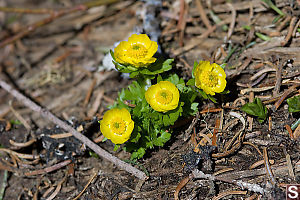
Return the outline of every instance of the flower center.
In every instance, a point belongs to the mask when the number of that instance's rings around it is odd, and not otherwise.
[[[155,97],[158,103],[162,104],[166,104],[165,105],[170,103],[171,102],[173,98],[173,94],[169,91],[165,89],[161,90],[155,95]]]
[[[208,86],[209,87],[215,87],[218,83],[218,76],[214,73],[210,71],[205,71],[203,72],[202,73],[200,79],[204,85]]]
[[[111,121],[110,125],[110,129],[111,127],[112,132],[118,135],[123,135],[121,134],[125,133],[126,129],[126,124],[124,120],[123,121],[120,117],[116,117]]]
[[[147,50],[143,45],[139,44],[133,44],[129,50],[128,48],[128,56],[132,58],[138,59],[142,59],[143,58],[147,55],[148,51]]]

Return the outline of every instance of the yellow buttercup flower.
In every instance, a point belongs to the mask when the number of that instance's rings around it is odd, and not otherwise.
[[[125,142],[129,139],[134,128],[134,122],[131,118],[131,116],[128,110],[124,108],[121,109],[115,108],[108,111],[104,114],[103,118],[100,122],[100,129],[102,133],[105,137],[109,139],[115,144],[121,144]]]
[[[148,36],[145,34],[134,34],[129,37],[128,41],[123,41],[114,49],[114,53],[115,61],[121,64],[127,65],[131,65],[137,67],[144,67],[150,64],[155,62],[157,60],[153,56],[156,52],[158,48],[158,46],[156,42],[150,40]]]
[[[215,93],[218,93],[223,92],[226,86],[226,75],[224,71],[219,65],[215,63],[211,64],[210,63],[209,61],[200,61],[199,63],[194,71],[195,83],[196,87],[197,87],[203,90],[206,94],[215,95]]]
[[[176,86],[172,83],[168,81],[162,81],[158,83],[149,87],[145,94],[146,101],[148,102],[153,109],[159,112],[166,112],[173,109],[177,108],[179,100],[179,92]]]

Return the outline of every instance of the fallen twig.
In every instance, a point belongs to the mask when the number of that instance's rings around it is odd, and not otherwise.
[[[175,200],[179,200],[179,193],[182,188],[193,178],[193,176],[191,173],[190,175],[181,180],[179,184],[178,184],[174,193],[174,198]]]
[[[290,40],[292,36],[296,21],[297,21],[297,17],[294,16],[294,18],[293,16],[290,22],[290,24],[287,35],[283,41],[281,43],[282,46],[285,46]]]
[[[267,148],[265,147],[264,146],[263,152],[264,162],[266,171],[271,183],[272,183],[273,186],[275,186],[276,182],[276,180],[271,169],[269,161],[267,152]]]
[[[83,189],[73,200],[75,200],[79,199],[87,188],[95,178],[97,176],[98,172],[94,173],[93,175]]]
[[[233,180],[231,179],[227,179],[217,176],[216,176],[209,174],[205,174],[201,171],[197,169],[196,169],[192,171],[192,173],[194,178],[202,178],[207,179],[213,181],[217,180],[220,181],[228,183],[234,184],[244,189],[246,189],[250,191],[257,192],[261,194],[265,194],[267,191],[263,188],[257,184],[248,183],[246,182]]]
[[[20,148],[22,148],[27,147],[36,142],[36,138],[35,140],[34,138],[24,143],[19,143],[12,140],[9,140],[9,143],[14,146]]]
[[[56,170],[61,168],[71,163],[73,161],[69,160],[66,160],[64,161],[49,167],[43,169],[27,172],[24,173],[25,176],[32,176],[41,174],[45,174]]]
[[[35,9],[19,8],[2,7],[0,7],[0,11],[5,12],[19,13],[28,14],[52,14],[56,11],[49,9],[39,9],[41,8]]]
[[[87,2],[79,5],[73,6],[75,7],[65,9],[51,13],[51,16],[26,27],[18,33],[8,38],[0,43],[0,49],[8,44],[12,43],[21,38],[27,35],[35,30],[40,27],[50,23],[56,19],[61,17],[78,11],[82,11],[90,8],[102,5],[111,4],[116,2],[120,0],[95,0],[93,1]]]
[[[196,4],[198,11],[199,9],[200,16],[207,29],[211,29],[212,27],[208,18],[204,9],[202,5],[201,0],[196,0]]]
[[[235,194],[236,195],[243,195],[247,194],[247,191],[227,191],[223,192],[212,198],[212,200],[218,200],[224,198],[222,197],[226,197],[226,196]]]
[[[275,87],[273,91],[273,96],[277,96],[279,93],[282,81],[282,74],[283,64],[279,64],[279,65],[276,70],[276,80]]]
[[[230,9],[232,14],[230,25],[229,27],[227,36],[226,40],[227,42],[230,38],[233,32],[236,20],[236,16],[237,14],[235,9],[231,3],[227,3],[227,5]]]
[[[41,107],[22,94],[16,90],[14,89],[4,81],[0,79],[0,86],[8,92],[15,97],[21,102],[32,110],[40,114],[40,115],[56,124],[65,130],[71,133],[76,138],[82,142],[87,146],[97,153],[101,157],[110,161],[120,168],[127,171],[128,172],[139,178],[144,180],[148,178],[145,173],[137,169],[109,153],[100,147],[85,136],[77,131],[75,129],[58,118],[49,111],[46,109]]]
[[[289,89],[285,91],[278,101],[274,104],[275,108],[275,110],[277,110],[286,97],[291,93],[299,86],[300,86],[300,84],[298,83],[295,84],[289,88]]]

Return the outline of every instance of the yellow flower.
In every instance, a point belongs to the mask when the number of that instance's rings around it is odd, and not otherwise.
[[[129,37],[128,41],[122,41],[114,50],[114,56],[117,63],[128,65],[132,65],[138,68],[139,67],[144,67],[150,64],[155,62],[157,60],[153,56],[156,52],[158,48],[158,46],[156,42],[150,40],[148,36],[145,34],[134,34]]]
[[[167,111],[175,109],[178,105],[179,99],[179,92],[176,86],[172,83],[168,81],[162,81],[158,83],[149,87],[145,94],[146,101],[148,102],[153,109],[159,112],[167,112]]]
[[[125,142],[129,139],[134,128],[134,121],[132,121],[131,116],[128,110],[124,108],[121,109],[115,108],[108,111],[104,114],[103,118],[100,122],[100,129],[102,133],[105,137],[109,139],[115,144],[121,144]]]
[[[219,65],[215,63],[211,64],[210,63],[209,61],[200,61],[195,70],[194,71],[195,83],[196,87],[197,87],[203,90],[206,94],[215,95],[215,93],[218,93],[223,92],[226,86],[226,75],[224,71]]]

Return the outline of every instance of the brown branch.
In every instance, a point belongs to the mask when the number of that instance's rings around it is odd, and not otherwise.
[[[72,127],[67,124],[58,118],[49,111],[46,109],[41,107],[22,94],[18,91],[14,89],[8,84],[0,78],[0,86],[16,98],[26,106],[32,110],[38,113],[45,118],[51,121],[66,131],[70,132],[76,138],[82,142],[91,149],[95,152],[101,157],[110,161],[120,168],[132,174],[140,179],[145,180],[148,178],[145,174],[145,173],[137,169],[125,162],[119,159],[106,151],[93,142],[85,136],[77,131]]]
[[[102,5],[111,4],[116,2],[120,0],[93,0],[95,1],[87,2],[79,5],[73,6],[75,7],[65,9],[51,13],[51,16],[35,23],[30,25],[29,25],[18,33],[8,38],[0,43],[0,48],[1,48],[7,45],[16,41],[17,40],[22,38],[35,30],[40,27],[50,23],[56,19],[68,14],[74,13],[74,12],[86,10],[90,8]]]
[[[276,81],[275,86],[273,92],[273,96],[278,96],[280,89],[282,81],[282,74],[283,64],[279,64],[279,65],[276,69]]]
[[[241,181],[233,180],[229,178],[224,178],[220,176],[216,176],[209,174],[205,174],[201,171],[197,169],[196,169],[192,171],[192,173],[193,177],[197,179],[201,178],[202,179],[207,179],[213,181],[217,180],[220,181],[228,183],[234,184],[244,189],[262,194],[266,194],[267,192],[267,190],[263,188],[259,185],[257,184],[249,183]]]
[[[50,14],[54,13],[54,10],[48,9],[36,9],[20,8],[16,8],[4,7],[0,7],[0,11],[5,12],[19,13],[26,14]]]
[[[292,37],[293,32],[295,25],[295,24],[297,21],[297,17],[292,17],[288,30],[288,32],[285,38],[281,43],[281,46],[285,46],[290,40]]]
[[[27,176],[32,176],[37,175],[44,174],[54,171],[63,167],[71,163],[73,161],[69,160],[64,160],[66,161],[61,162],[49,167],[46,167],[46,168],[33,171],[25,172],[24,175]]]
[[[296,88],[300,86],[300,84],[298,83],[295,84],[285,91],[276,103],[274,104],[275,110],[277,110],[281,104],[289,94],[291,94],[295,89],[296,91]]]
[[[212,27],[212,25],[211,25],[209,20],[202,5],[201,0],[196,0],[196,5],[199,11],[200,15],[201,18],[207,29],[211,29]]]

